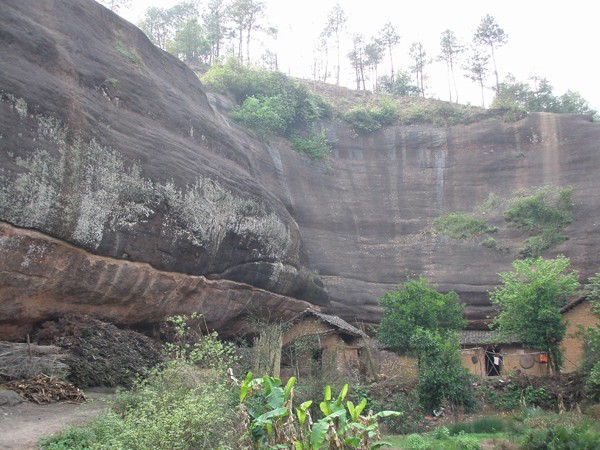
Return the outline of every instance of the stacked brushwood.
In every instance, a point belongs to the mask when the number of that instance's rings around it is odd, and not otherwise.
[[[45,346],[26,343],[17,343],[0,341],[0,379],[3,381],[8,381],[20,379],[26,379],[41,373],[56,377],[63,378],[68,374],[68,367],[65,362],[67,355],[63,349],[57,346],[51,345]]]
[[[28,379],[12,381],[5,384],[8,388],[17,392],[24,398],[38,404],[51,403],[65,401],[79,403],[86,401],[83,391],[76,387],[72,384],[63,380],[43,374],[39,374]]]
[[[146,336],[132,330],[121,329],[112,324],[101,321],[88,316],[77,316],[73,315],[60,318],[57,322],[45,322],[35,337],[41,341],[48,341],[62,348],[68,355],[65,362],[68,366],[67,379],[79,387],[102,386],[114,387],[119,386],[129,386],[138,374],[143,373],[163,360],[158,343]]]

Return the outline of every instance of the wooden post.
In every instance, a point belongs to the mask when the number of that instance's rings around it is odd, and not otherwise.
[[[370,349],[369,343],[369,339],[370,339],[364,330],[364,325],[365,324],[361,323],[361,336],[363,339],[365,345],[365,349],[367,356],[370,368],[373,375],[374,379],[375,382],[379,381],[378,373],[377,372]]]

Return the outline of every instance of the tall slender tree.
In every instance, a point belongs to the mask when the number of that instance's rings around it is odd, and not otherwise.
[[[378,65],[382,62],[384,54],[384,49],[381,41],[376,38],[372,38],[370,42],[365,45],[365,56],[366,58],[365,63],[370,69],[372,73],[373,77],[373,91],[377,91],[378,75]]]
[[[192,17],[186,22],[181,30],[177,31],[172,43],[168,48],[169,51],[183,61],[189,64],[208,63],[210,59],[210,46],[208,40],[206,39],[204,31],[198,21],[197,17]]]
[[[362,85],[362,89],[366,91],[365,80],[365,74],[366,56],[365,51],[364,36],[360,34],[353,35],[353,50],[347,54],[355,71],[355,78],[357,87],[357,91],[361,89],[361,83]]]
[[[448,29],[441,33],[440,44],[440,53],[437,59],[445,62],[447,67],[447,71],[449,94],[449,101],[452,102],[453,98],[453,88],[455,95],[455,100],[458,104],[458,94],[454,70],[455,65],[460,54],[464,52],[465,48],[458,41],[453,31]]]
[[[496,84],[496,92],[498,92],[500,88],[499,76],[498,73],[495,56],[495,50],[499,47],[507,43],[508,37],[502,28],[497,23],[494,17],[487,14],[482,20],[476,31],[474,38],[474,42],[479,45],[488,47],[490,51],[492,59]]]
[[[250,44],[253,32],[262,28],[259,22],[265,16],[266,10],[266,5],[264,1],[250,0],[235,0],[229,6],[227,10],[229,18],[234,25],[236,35],[238,42],[238,55],[240,62],[244,61],[243,51],[244,41],[246,48],[246,62],[249,63],[250,59]]]
[[[414,42],[410,49],[410,56],[413,61],[413,65],[410,67],[415,75],[416,83],[418,89],[421,96],[425,98],[425,83],[426,77],[424,68],[431,62],[427,57],[427,54],[421,42]]]
[[[337,3],[330,12],[327,18],[326,25],[321,35],[326,38],[334,37],[335,42],[337,59],[336,76],[336,84],[340,85],[340,40],[342,32],[345,29],[348,18],[346,14],[338,3]]]
[[[390,60],[391,78],[393,80],[395,76],[394,72],[393,57],[393,50],[395,46],[399,43],[401,38],[396,31],[394,27],[391,22],[387,22],[382,29],[378,32],[378,39],[381,43],[381,44],[387,48]]]
[[[329,75],[329,49],[327,39],[322,32],[316,42],[313,49],[313,78],[316,82],[318,80],[326,83]]]
[[[476,82],[480,85],[481,93],[481,105],[484,109],[485,107],[484,82],[488,75],[489,71],[488,65],[489,63],[489,56],[481,52],[482,51],[478,48],[474,46],[471,49],[471,53],[466,62],[464,68],[466,72],[465,76],[471,80]]]
[[[214,61],[219,59],[221,51],[221,44],[227,33],[226,20],[226,5],[225,0],[210,0],[205,9],[202,15],[203,26],[205,30],[207,39],[211,48],[210,60],[211,64]]]

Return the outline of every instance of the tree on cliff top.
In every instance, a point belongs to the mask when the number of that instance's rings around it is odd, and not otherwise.
[[[500,307],[500,312],[494,320],[492,326],[497,328],[500,337],[516,337],[527,347],[547,351],[552,369],[556,371],[560,368],[562,361],[561,343],[566,333],[566,325],[559,310],[579,287],[577,270],[569,270],[570,260],[564,256],[559,255],[554,259],[545,259],[541,257],[534,259],[517,260],[512,263],[513,271],[498,274],[503,284],[490,293],[491,302]]]
[[[497,23],[494,17],[487,14],[482,20],[476,31],[474,38],[474,42],[479,45],[489,47],[493,63],[496,82],[496,92],[499,92],[500,88],[499,78],[495,58],[495,49],[498,47],[507,43],[508,37],[503,30]]]
[[[463,315],[464,304],[458,303],[458,296],[455,292],[441,293],[431,286],[425,277],[421,276],[417,279],[408,281],[394,290],[386,292],[379,300],[384,310],[384,315],[377,332],[378,339],[384,343],[390,348],[399,351],[408,351],[410,347],[410,340],[418,329],[433,330],[443,335],[464,328],[465,322]]]

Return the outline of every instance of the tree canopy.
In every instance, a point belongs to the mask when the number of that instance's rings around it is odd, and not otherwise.
[[[493,321],[492,326],[497,329],[501,338],[517,338],[527,347],[547,351],[553,369],[558,370],[562,362],[562,355],[560,347],[565,335],[566,329],[560,310],[570,296],[574,295],[579,287],[578,272],[570,269],[570,261],[567,257],[559,255],[554,259],[545,259],[541,257],[513,261],[513,271],[498,274],[503,284],[490,293],[491,302],[498,306],[500,311]]]
[[[418,329],[437,330],[442,334],[462,329],[466,323],[463,315],[464,305],[458,302],[458,295],[454,292],[443,293],[436,290],[425,277],[421,276],[417,279],[408,281],[394,290],[386,292],[379,300],[384,310],[384,315],[377,332],[378,339],[394,350],[401,351],[410,351],[410,339]]]
[[[500,87],[498,71],[497,69],[495,55],[495,49],[507,43],[508,37],[502,28],[497,23],[494,17],[487,14],[482,20],[476,31],[474,38],[474,42],[478,45],[484,46],[489,48],[491,55],[493,64],[496,83],[496,92],[500,92]]]

